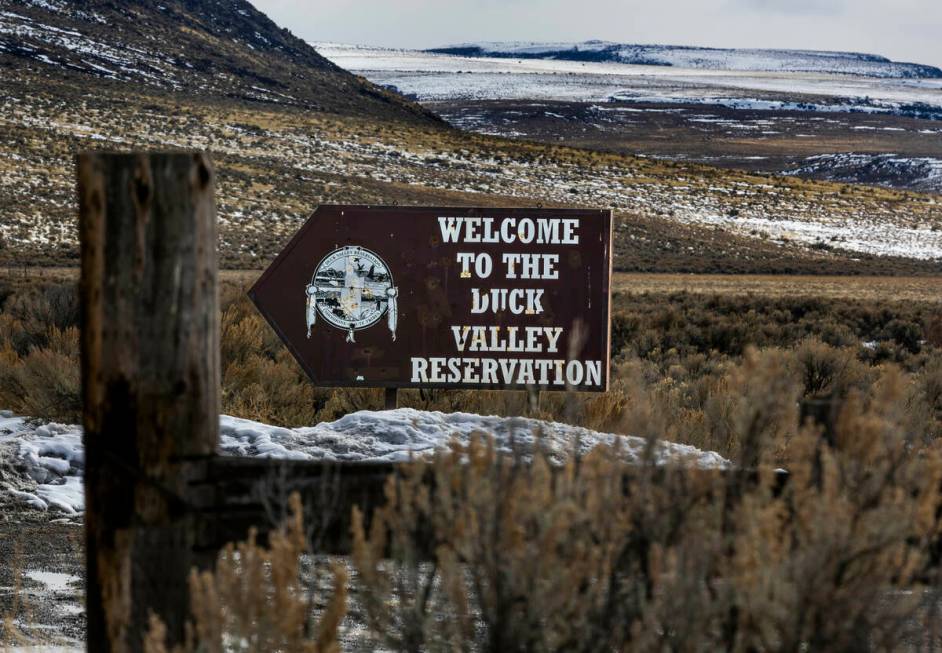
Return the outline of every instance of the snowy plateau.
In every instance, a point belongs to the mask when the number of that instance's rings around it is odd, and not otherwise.
[[[590,61],[527,57],[515,58],[356,46],[328,43],[313,43],[318,52],[343,68],[362,74],[375,83],[394,88],[423,102],[455,99],[494,100],[522,99],[596,102],[625,101],[652,103],[672,102],[774,110],[794,108],[806,111],[884,113],[942,118],[942,71],[927,66],[924,72],[933,76],[920,77],[887,75],[858,75],[852,66],[839,71],[810,65],[801,70],[732,64],[740,59],[728,61],[729,67],[699,67],[692,65],[645,65],[604,60]],[[788,102],[775,95],[815,96]]]
[[[647,445],[646,440],[636,437],[604,433],[564,424],[525,418],[508,418],[460,413],[443,413],[401,408],[388,411],[358,411],[332,422],[291,429],[228,416],[220,417],[220,453],[224,455],[299,460],[400,462],[428,456],[454,442],[466,444],[477,434],[493,437],[498,451],[508,454],[515,452],[525,457],[540,450],[554,463],[560,464],[573,455],[584,455],[598,445],[616,446],[627,462],[639,462]],[[3,411],[0,418],[0,460],[12,461],[6,481],[0,481],[0,500],[4,494],[22,506],[59,513],[73,518],[84,511],[83,484],[84,455],[81,426],[51,423],[39,424]],[[715,452],[705,452],[691,446],[657,441],[652,452],[657,464],[673,462],[707,468],[726,468],[730,462]]]
[[[942,70],[936,67],[918,64],[894,62],[882,56],[862,53],[806,50],[713,48],[667,45],[624,44],[598,40],[591,40],[578,43],[496,42],[467,43],[430,49],[429,52],[503,58],[529,58],[580,61],[608,61],[617,63],[717,70],[838,73],[881,78],[918,78],[923,77],[942,78]]]

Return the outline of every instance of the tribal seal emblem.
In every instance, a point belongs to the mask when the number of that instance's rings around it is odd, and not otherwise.
[[[374,252],[358,246],[347,246],[330,252],[318,265],[306,290],[306,311],[307,337],[310,338],[318,314],[331,325],[347,332],[346,342],[355,342],[355,331],[371,327],[386,316],[392,340],[396,340],[398,309],[397,304],[398,290],[394,285],[391,273],[385,262]]]

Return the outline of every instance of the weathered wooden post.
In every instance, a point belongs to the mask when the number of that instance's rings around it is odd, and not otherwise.
[[[120,154],[94,152],[78,155],[78,193],[80,206],[83,393],[84,397],[88,650],[96,652],[139,651],[151,611],[166,622],[170,637],[179,642],[188,610],[187,574],[198,561],[192,552],[196,517],[188,506],[186,487],[199,474],[217,445],[219,405],[219,354],[214,171],[205,154],[188,153]]]

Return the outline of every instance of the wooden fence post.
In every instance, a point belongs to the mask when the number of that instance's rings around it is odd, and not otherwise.
[[[214,171],[205,154],[186,153],[120,154],[93,152],[77,156],[81,246],[82,372],[84,404],[88,650],[96,652],[140,651],[151,611],[164,619],[172,642],[180,642],[188,609],[187,576],[192,566],[201,562],[192,554],[196,515],[189,509],[186,487],[217,448],[219,399],[219,352]]]

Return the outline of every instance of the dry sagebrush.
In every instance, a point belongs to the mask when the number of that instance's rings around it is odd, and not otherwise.
[[[258,546],[253,532],[245,543],[227,546],[220,554],[214,571],[192,572],[189,582],[193,619],[188,623],[186,644],[167,650],[166,628],[159,618],[152,615],[150,630],[145,642],[145,653],[220,653],[227,651],[246,653],[268,653],[278,651],[305,653],[336,653],[340,650],[337,639],[339,626],[346,612],[346,570],[337,564],[333,568],[333,590],[325,608],[315,618],[309,591],[302,581],[301,565],[307,546],[299,496],[295,494],[290,497],[290,516],[282,527],[270,535],[269,547]]]
[[[839,411],[832,444],[823,441],[817,428],[804,428],[795,436],[789,480],[782,489],[771,471],[736,470],[724,472],[646,465],[625,469],[614,452],[598,449],[585,459],[555,470],[538,455],[531,465],[499,456],[483,438],[388,482],[386,505],[367,528],[361,515],[354,515],[355,563],[374,645],[398,651],[839,651],[898,650],[917,636],[931,543],[939,535],[937,514],[942,467],[934,450],[914,457],[895,410],[902,389],[890,378],[873,397],[851,396]],[[761,408],[738,411],[745,459],[766,460],[779,417],[759,415]]]
[[[13,409],[22,414],[60,421],[76,421],[81,411],[78,336],[78,306],[74,290],[67,286],[53,285],[45,288],[31,288],[7,295],[0,311],[0,401],[5,409]]]
[[[751,402],[750,373],[773,364],[783,376],[780,391],[794,399],[800,410],[781,412],[779,464],[788,464],[788,445],[806,416],[829,423],[836,416],[823,414],[822,403],[839,404],[851,391],[869,394],[891,366],[899,366],[906,391],[899,396],[900,409],[909,415],[905,428],[928,444],[942,434],[942,310],[933,303],[830,300],[801,297],[710,296],[687,293],[616,293],[613,308],[611,392],[573,396],[545,392],[535,414],[523,392],[412,390],[399,392],[401,405],[431,410],[476,412],[505,415],[530,414],[608,431],[670,439],[738,457],[740,449],[735,422],[742,404]],[[0,279],[0,407],[43,419],[78,422],[80,407],[76,301],[74,287],[64,283]],[[221,328],[223,410],[228,414],[285,426],[297,426],[337,418],[351,411],[383,407],[381,390],[315,388],[245,296],[242,283],[223,281]]]

